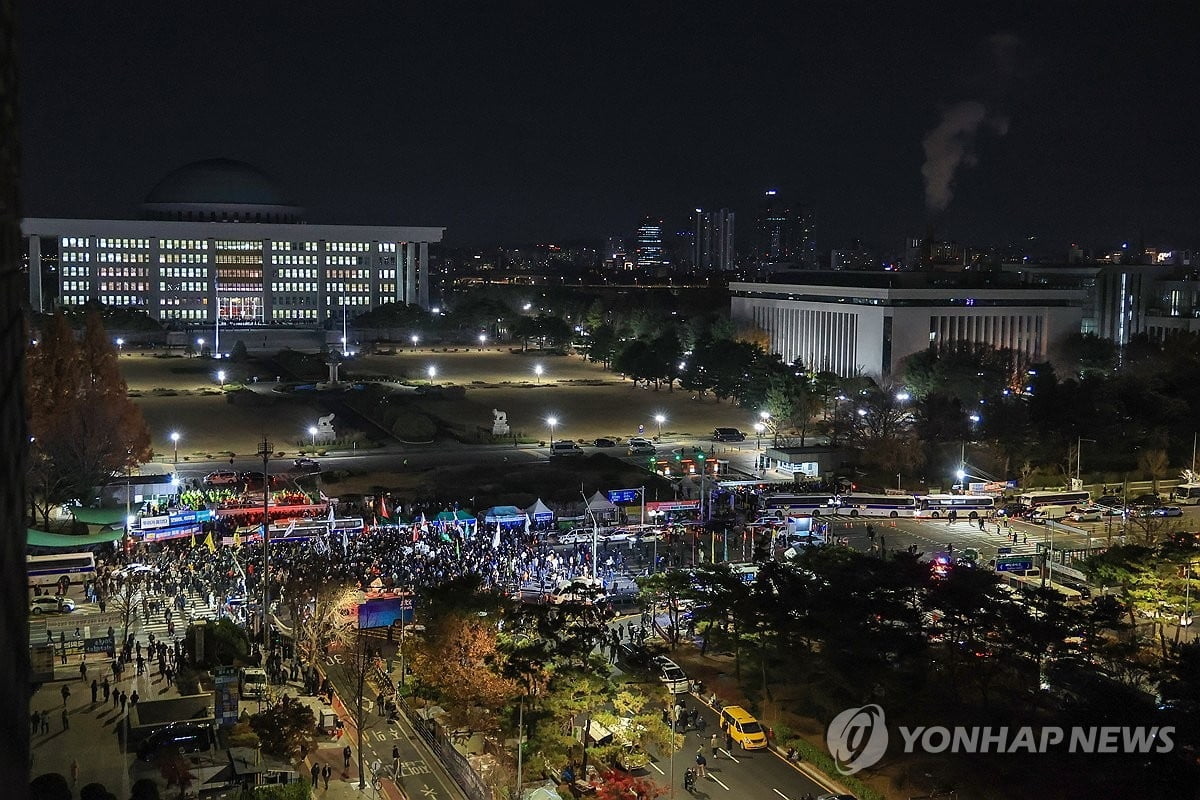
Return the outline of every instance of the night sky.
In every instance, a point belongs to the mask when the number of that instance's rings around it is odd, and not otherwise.
[[[852,237],[892,250],[932,223],[940,236],[978,244],[1010,244],[1034,235],[1045,252],[1062,253],[1071,240],[1101,248],[1142,235],[1150,246],[1200,246],[1200,50],[1193,35],[1199,18],[1193,3],[857,3],[703,4],[356,2],[352,3],[24,2],[20,22],[25,214],[32,216],[136,217],[141,199],[164,173],[195,159],[225,157],[247,161],[272,174],[314,222],[446,225],[449,244],[508,243],[628,235],[646,212],[682,225],[692,207],[732,207],[744,236],[761,190],[775,186],[813,209],[819,247],[844,246]]]

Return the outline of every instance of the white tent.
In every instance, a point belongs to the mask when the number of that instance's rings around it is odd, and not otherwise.
[[[617,507],[606,498],[601,492],[597,491],[588,501],[586,510],[600,517],[608,517],[616,514]]]
[[[554,516],[554,512],[546,506],[539,497],[536,502],[525,510],[527,515],[535,522],[553,520]]]

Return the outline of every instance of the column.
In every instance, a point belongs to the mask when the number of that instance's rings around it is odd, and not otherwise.
[[[42,262],[39,235],[31,234],[28,238],[28,251],[29,265],[28,280],[29,302],[32,309],[40,314],[43,310]]]
[[[404,265],[404,278],[405,282],[404,301],[405,305],[412,305],[417,302],[416,285],[416,243],[412,242],[408,242],[403,245],[405,252]]]
[[[430,306],[430,290],[431,272],[429,262],[428,242],[419,242],[419,268],[420,272],[418,292],[419,290],[419,304],[422,309],[429,310]]]

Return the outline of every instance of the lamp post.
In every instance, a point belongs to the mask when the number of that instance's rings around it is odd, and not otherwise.
[[[556,417],[552,416],[548,417],[546,421],[550,431],[550,445],[553,449],[554,439],[554,430],[558,422]]]
[[[657,425],[658,433],[658,437],[660,441],[662,437],[662,426],[666,419],[663,414],[656,414],[654,418]]]
[[[763,431],[765,426],[762,422],[756,422],[754,425],[754,429],[756,433],[756,449],[761,449],[761,435]]]
[[[124,338],[117,338],[116,343],[118,347],[119,352],[123,351]]]
[[[1076,464],[1075,477],[1076,483],[1081,485],[1081,448],[1082,442],[1086,441],[1091,443],[1095,443],[1098,441],[1090,438],[1077,437],[1076,460]]]
[[[223,370],[218,370],[217,376],[220,386],[223,388],[226,378],[226,372]]]
[[[315,448],[315,440],[318,430],[316,426],[310,426],[308,430],[311,437],[312,444]]]
[[[540,386],[540,378],[543,372],[543,368],[541,364],[534,365],[534,370],[537,381]]]
[[[482,333],[478,336],[479,340],[480,346],[480,350],[481,352],[487,340],[486,334]]]
[[[431,387],[434,383],[434,379],[437,373],[437,370],[435,366],[429,366],[427,372],[429,379],[429,384]]]
[[[173,432],[169,435],[173,443],[174,455],[174,462],[177,466],[179,460],[178,457],[178,443],[181,435],[177,432]]]
[[[417,348],[419,340],[419,336],[414,333],[411,337],[412,346],[414,350]]]
[[[197,339],[198,351],[198,355],[202,356],[205,342],[204,338],[201,337]]]

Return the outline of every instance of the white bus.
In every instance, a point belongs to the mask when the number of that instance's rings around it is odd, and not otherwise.
[[[38,586],[44,591],[60,591],[65,595],[71,584],[82,585],[87,581],[95,577],[96,571],[94,555],[88,551],[62,554],[39,556],[27,556],[27,564],[28,584],[31,591]]]
[[[1018,498],[1020,505],[1028,509],[1032,509],[1045,505],[1055,505],[1082,506],[1090,503],[1091,495],[1089,491],[1067,491],[1038,491],[1022,493]]]
[[[915,516],[925,518],[938,518],[948,515],[951,510],[955,511],[959,517],[975,519],[981,516],[990,516],[995,507],[995,497],[986,495],[941,494],[924,495],[917,498],[918,508]]]
[[[902,517],[912,517],[917,509],[917,501],[913,495],[874,495],[850,493],[838,497],[838,514],[848,514],[853,517],[862,516],[887,517],[891,518]]]
[[[814,516],[837,513],[837,499],[831,494],[776,494],[766,497],[765,502],[765,515],[782,518],[794,514],[808,514]]]
[[[1200,504],[1200,483],[1186,483],[1176,486],[1171,493],[1171,499],[1173,503],[1184,505],[1191,505]]]

